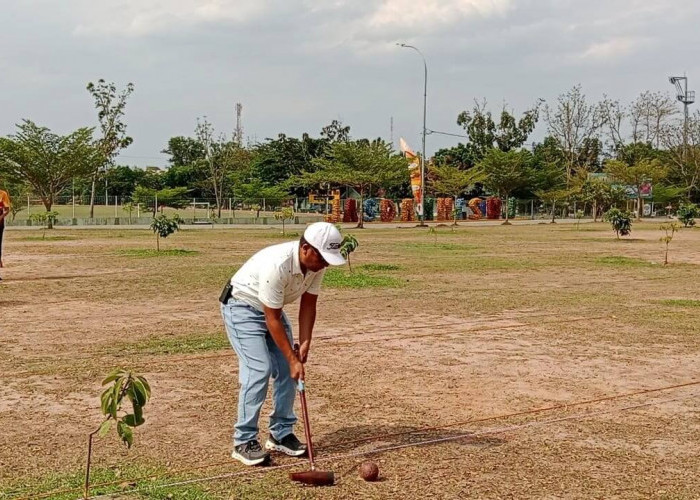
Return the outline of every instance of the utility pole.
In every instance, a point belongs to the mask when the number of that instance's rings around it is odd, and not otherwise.
[[[687,151],[687,127],[689,115],[688,106],[695,102],[695,91],[688,91],[688,79],[685,75],[681,77],[669,77],[670,83],[675,85],[677,92],[677,100],[684,104],[684,109],[683,144],[684,142],[683,157],[685,158]]]
[[[241,118],[243,105],[240,103],[236,103],[235,107],[236,111],[236,127],[234,135],[234,142],[240,147],[242,143],[243,131]]]

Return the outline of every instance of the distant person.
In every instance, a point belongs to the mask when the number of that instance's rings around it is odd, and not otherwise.
[[[226,285],[220,298],[222,315],[229,340],[238,357],[240,390],[238,401],[238,417],[235,425],[233,457],[246,465],[263,464],[269,460],[269,455],[258,442],[258,423],[260,412],[267,395],[269,380],[273,380],[273,410],[270,416],[269,435],[264,449],[278,451],[297,457],[306,454],[306,445],[300,442],[292,431],[297,420],[293,409],[296,392],[296,380],[304,379],[304,366],[309,352],[316,315],[316,305],[326,267],[330,265],[341,265],[346,262],[340,252],[342,237],[336,227],[329,223],[319,222],[309,225],[300,240],[270,246],[257,252],[239,269]],[[291,324],[282,308],[299,299],[299,351],[295,353]]]
[[[9,195],[6,191],[0,189],[0,268],[4,267],[2,259],[2,250],[3,236],[5,225],[5,219],[10,211],[11,203]],[[0,281],[2,278],[0,276]]]

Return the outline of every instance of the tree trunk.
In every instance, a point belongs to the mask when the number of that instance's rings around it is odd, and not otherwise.
[[[592,210],[593,210],[594,223],[598,221],[597,220],[598,212],[597,214],[598,209],[597,202],[595,199],[593,202],[593,206]]]
[[[457,226],[458,225],[457,220],[457,203],[456,205],[457,196],[454,196],[454,200],[453,219],[453,226]],[[424,221],[425,219],[425,210],[423,213]],[[425,206],[422,208],[425,209]]]
[[[360,208],[357,228],[364,228],[364,218],[363,207],[364,189],[360,187]]]
[[[644,203],[643,200],[641,193],[641,186],[638,186],[638,205],[639,203],[638,210],[638,220],[641,221],[643,214]]]
[[[552,218],[551,223],[555,223],[556,211],[556,203],[555,200],[552,204]]]
[[[508,205],[509,199],[509,195],[506,195],[505,200],[505,220],[502,225],[512,225],[509,221],[509,203]]]
[[[42,197],[42,201],[45,207],[47,213],[47,217],[46,221],[47,225],[47,229],[53,229],[53,220],[52,218],[48,216],[48,214],[51,210],[53,202],[52,196],[48,197],[50,198],[46,198]]]
[[[157,248],[157,252],[159,252],[159,240],[160,238],[158,234],[156,232]]]
[[[90,204],[90,209],[89,214],[90,220],[94,218],[95,193],[96,189],[96,179],[97,173],[95,172],[92,177],[91,191]]]

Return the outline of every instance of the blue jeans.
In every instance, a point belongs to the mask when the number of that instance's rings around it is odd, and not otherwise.
[[[261,409],[267,395],[269,379],[273,378],[273,397],[274,409],[270,415],[269,432],[276,440],[280,440],[293,432],[293,427],[297,420],[293,407],[296,393],[296,384],[290,375],[289,364],[275,343],[267,328],[264,314],[243,302],[229,299],[228,303],[221,306],[222,315],[229,340],[239,359],[239,380],[240,386],[237,421],[234,427],[234,445],[242,444],[258,438],[258,422]],[[292,328],[287,316],[282,312],[282,319],[290,344],[293,344]]]

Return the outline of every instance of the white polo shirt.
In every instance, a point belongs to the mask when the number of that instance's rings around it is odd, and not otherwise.
[[[326,269],[318,272],[307,271],[305,276],[302,272],[299,257],[299,241],[292,241],[264,248],[251,257],[234,275],[231,279],[233,298],[244,302],[262,312],[264,305],[270,308],[281,309],[283,305],[294,302],[305,292],[315,295],[319,294],[322,280]]]

